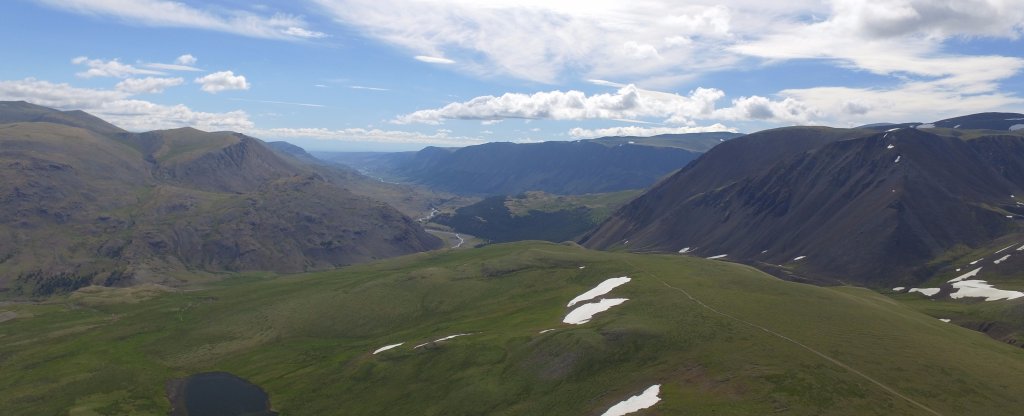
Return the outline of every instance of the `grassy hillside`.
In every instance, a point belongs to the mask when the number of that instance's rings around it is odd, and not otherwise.
[[[745,414],[842,415],[1015,414],[1024,402],[1024,351],[914,311],[890,299],[867,290],[848,287],[827,288],[784,282],[742,265],[678,256],[596,252],[565,245],[523,242],[477,249],[415,255],[333,271],[290,276],[240,275],[195,291],[167,291],[158,287],[91,289],[38,304],[0,305],[0,396],[0,407],[10,414],[167,414],[164,384],[170,379],[204,371],[229,371],[265,388],[276,410],[289,415],[345,415],[596,414],[654,384],[661,384],[661,401],[648,414]],[[609,278],[621,275],[634,279],[606,296],[630,299],[581,326],[561,324],[569,300]],[[374,356],[375,349],[395,343],[405,344]],[[454,334],[471,334],[441,342],[430,342]]]

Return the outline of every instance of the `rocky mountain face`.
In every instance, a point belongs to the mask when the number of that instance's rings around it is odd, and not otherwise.
[[[46,295],[90,284],[124,285],[140,281],[174,282],[180,275],[255,270],[294,272],[327,268],[437,248],[443,243],[387,204],[350,192],[334,173],[273,150],[258,139],[231,132],[206,133],[190,128],[131,134],[82,112],[63,112],[20,102],[0,102],[0,289],[19,295]]]
[[[695,162],[624,207],[582,241],[584,245],[596,248],[624,247],[631,250],[692,253],[706,257],[725,255],[729,259],[749,263],[786,277],[821,282],[845,282],[879,287],[924,281],[945,265],[940,258],[954,247],[986,245],[1001,236],[1021,231],[1024,203],[1024,136],[1006,133],[950,134],[942,129],[897,128],[884,131],[864,129],[784,128],[752,134],[717,146]]]

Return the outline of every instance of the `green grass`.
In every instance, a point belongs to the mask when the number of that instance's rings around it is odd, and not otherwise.
[[[275,409],[287,415],[346,415],[597,414],[652,384],[661,383],[663,401],[653,409],[656,414],[794,414],[798,415],[931,414],[866,379],[864,375],[942,414],[1012,414],[1024,403],[1024,352],[966,329],[943,323],[887,297],[856,287],[823,288],[781,281],[742,265],[678,256],[597,252],[567,245],[525,242],[474,249],[415,255],[333,271],[288,276],[246,275],[229,278],[195,291],[92,290],[38,304],[9,304],[1,307],[20,316],[0,324],[0,403],[5,414],[166,414],[165,381],[201,371],[230,371],[265,388]],[[635,279],[610,294],[631,299],[581,326],[561,325],[567,301],[605,279],[624,275]],[[412,346],[455,333],[473,334],[413,351]],[[378,355],[369,354],[378,347],[399,342],[405,345]],[[815,350],[849,367],[838,365],[810,351]]]

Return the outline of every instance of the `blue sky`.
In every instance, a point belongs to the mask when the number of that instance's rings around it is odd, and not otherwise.
[[[298,0],[289,2],[122,0],[13,0],[0,3],[0,34],[6,39],[0,75],[0,100],[24,100],[61,109],[83,109],[134,131],[191,126],[206,130],[235,130],[268,140],[287,140],[312,150],[414,150],[426,145],[459,146],[498,141],[572,140],[607,135],[640,135],[726,130],[746,132],[787,125],[812,124],[846,127],[875,122],[931,121],[981,111],[1024,111],[1024,44],[1024,0],[800,0],[781,2],[734,0],[711,2],[655,1],[428,0],[395,2],[379,0]]]

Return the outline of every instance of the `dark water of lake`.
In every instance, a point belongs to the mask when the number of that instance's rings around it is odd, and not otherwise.
[[[176,380],[168,383],[168,397],[172,404],[171,416],[272,416],[278,414],[270,410],[269,396],[258,386],[227,372],[211,372],[196,374],[182,380]]]

